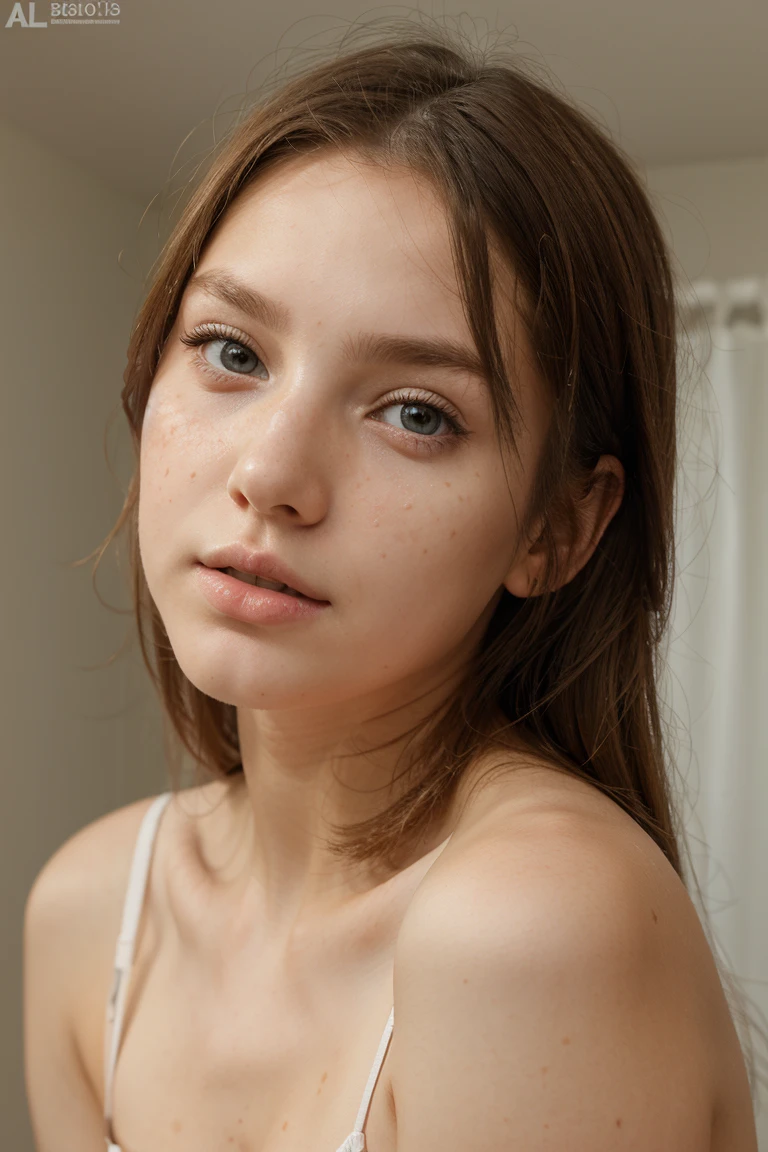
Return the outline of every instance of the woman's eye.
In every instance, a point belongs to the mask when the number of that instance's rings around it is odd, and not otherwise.
[[[380,410],[380,417],[382,421],[404,429],[411,432],[416,432],[428,435],[433,435],[444,430],[443,426],[448,424],[448,419],[445,414],[433,406],[424,403],[406,402],[401,402],[388,405]]]
[[[202,352],[203,356],[216,368],[223,368],[227,371],[245,375],[251,373],[257,365],[263,364],[260,358],[249,348],[235,340],[229,339],[217,339],[208,341]],[[215,356],[217,360],[211,360],[211,354]]]

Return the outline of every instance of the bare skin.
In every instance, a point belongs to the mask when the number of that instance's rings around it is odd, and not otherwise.
[[[417,1114],[434,1094],[414,1066],[422,1027],[420,973],[430,970],[430,931],[455,892],[457,939],[469,911],[503,942],[524,921],[524,897],[552,866],[551,893],[583,875],[578,897],[600,907],[603,876],[621,876],[628,908],[639,908],[657,1010],[672,1023],[676,1075],[674,1152],[753,1152],[743,1066],[709,951],[685,890],[652,841],[611,800],[539,763],[470,796],[468,790],[391,876],[367,866],[342,867],[324,845],[330,824],[354,822],[384,808],[398,746],[366,754],[359,749],[394,739],[447,695],[505,588],[526,597],[543,574],[543,551],[519,531],[548,424],[550,404],[513,311],[506,312],[509,361],[523,416],[518,457],[501,458],[484,383],[471,371],[350,359],[350,340],[364,331],[472,343],[458,297],[445,218],[431,191],[409,173],[388,173],[327,156],[271,173],[229,210],[201,255],[195,277],[224,272],[288,307],[281,330],[189,284],[153,385],[142,432],[139,536],[146,577],[184,674],[205,693],[236,706],[245,778],[226,798],[220,784],[186,794],[163,815],[143,920],[115,1086],[115,1133],[124,1152],[214,1152],[332,1152],[351,1129],[373,1054],[394,998],[397,1024],[366,1127],[368,1152],[451,1152],[438,1124],[470,1125],[476,1149],[544,1150],[549,1119],[532,1135],[474,1103],[487,1075],[471,1085],[457,1064],[438,1078],[449,1103],[426,1123]],[[125,883],[144,801],[99,820],[64,847],[28,913],[29,1082],[41,1129],[61,1132],[41,1152],[102,1147],[104,1011]],[[201,597],[196,566],[205,550],[237,540],[274,552],[330,602],[325,614],[302,625],[252,626],[224,617]],[[582,512],[580,537],[562,548],[566,581],[587,562],[623,496],[624,473],[618,460],[605,455]],[[416,432],[402,420],[407,403],[448,412],[468,434]],[[477,1008],[447,992],[443,1008],[476,1044],[483,1039]],[[499,1058],[533,1053],[540,1031],[536,1021],[499,1040]],[[83,1078],[66,1082],[44,1033],[58,1021],[60,1047]],[[226,339],[254,352],[247,373],[225,367],[219,357]],[[229,329],[200,348],[186,347],[179,337],[211,322]],[[470,962],[459,991],[484,987]],[[55,981],[44,961],[54,951],[60,959]],[[497,992],[489,983],[478,1005],[493,1003]],[[54,1109],[73,1113],[65,1133]],[[561,1090],[560,1107],[581,1108]],[[541,1060],[523,1076],[543,1077]],[[603,1147],[640,1151],[627,1141]],[[58,923],[63,899],[73,914]],[[499,266],[499,291],[511,284]]]
[[[166,810],[158,834],[139,937],[114,1088],[115,1133],[124,1152],[165,1152],[176,1147],[198,1152],[221,1147],[246,1152],[333,1152],[351,1129],[375,1047],[392,1004],[393,985],[403,987],[419,964],[407,941],[444,888],[477,866],[491,887],[488,845],[502,841],[518,872],[520,889],[535,869],[514,841],[569,869],[583,867],[597,836],[607,866],[620,869],[648,902],[648,925],[664,955],[666,976],[656,987],[660,1005],[681,1024],[682,1050],[676,1080],[676,1096],[695,1084],[701,1091],[691,1122],[699,1127],[701,1152],[757,1152],[742,1056],[709,948],[685,889],[655,844],[625,813],[591,787],[540,765],[521,768],[479,791],[462,809],[452,840],[362,896],[359,904],[299,935],[281,957],[271,952],[265,907],[246,935],[262,943],[261,953],[243,951],[243,932],[233,913],[231,885],[222,879],[246,801],[243,790],[216,783],[186,792]],[[67,990],[60,1012],[78,1057],[55,1074],[69,1100],[82,1092],[82,1113],[61,1142],[40,1145],[46,1152],[76,1144],[86,1152],[103,1147],[105,1009],[127,875],[138,826],[148,802],[141,801],[90,824],[58,851],[58,885],[75,894],[81,913],[66,917],[66,939],[57,941],[58,984]],[[398,1152],[399,1069],[405,1060],[398,1041],[408,1022],[395,999],[397,1025],[372,1101],[366,1129],[368,1152]],[[54,1094],[40,1092],[37,1121],[44,1126],[46,1110],[61,1123],[62,1109]],[[518,1032],[514,1042],[525,1053],[535,1036]],[[461,1077],[450,1087],[459,1102],[465,1098]],[[47,1055],[51,1019],[45,1020]],[[82,1085],[72,1077],[82,1067]]]

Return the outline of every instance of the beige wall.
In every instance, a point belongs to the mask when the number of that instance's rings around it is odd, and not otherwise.
[[[647,182],[658,214],[662,219],[681,271],[691,280],[702,278],[727,279],[745,276],[768,274],[768,157],[759,159],[650,168],[646,173]]]
[[[74,165],[0,122],[0,268],[0,314],[2,318],[0,457],[3,563],[0,567],[1,634],[0,657],[0,726],[3,736],[0,866],[3,926],[0,973],[0,1146],[15,1152],[31,1152],[21,1057],[21,941],[23,908],[32,880],[45,860],[74,831],[105,811],[164,788],[154,711],[136,706],[143,694],[137,656],[90,673],[84,667],[105,660],[122,641],[129,620],[103,608],[91,587],[90,565],[70,571],[64,565],[92,550],[107,532],[122,503],[117,485],[110,477],[103,451],[106,422],[118,399],[129,330],[140,288],[139,279],[117,265],[121,248],[131,249],[142,206],[116,196]],[[105,564],[98,585],[104,600],[127,607],[114,564]],[[107,440],[125,472],[131,458],[117,417]]]
[[[0,570],[3,609],[0,654],[0,715],[4,737],[3,804],[0,810],[0,874],[3,886],[3,931],[0,955],[0,1107],[3,1147],[32,1152],[25,1100],[21,1054],[21,927],[25,898],[40,866],[68,836],[103,812],[165,788],[159,720],[136,649],[107,668],[88,673],[84,666],[105,660],[119,645],[131,620],[104,609],[92,591],[89,567],[68,571],[64,565],[92,550],[111,526],[121,504],[119,486],[110,478],[101,448],[107,420],[117,406],[130,324],[141,293],[140,268],[150,264],[139,252],[137,228],[144,206],[121,198],[77,166],[0,122],[0,240],[3,251],[0,299],[3,320],[1,449],[0,462],[5,563]],[[768,272],[768,160],[651,169],[647,179],[685,275],[727,277]],[[113,563],[103,563],[98,584],[104,599],[128,608],[130,598]],[[108,441],[124,484],[131,461],[122,415],[117,412]]]

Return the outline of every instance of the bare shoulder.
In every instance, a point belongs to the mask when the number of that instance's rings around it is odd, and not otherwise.
[[[118,907],[122,897],[140,824],[154,797],[139,800],[103,815],[76,831],[50,856],[38,873],[27,898],[26,917],[28,924],[37,930],[55,932],[61,940],[71,938],[72,948],[83,942],[83,930],[93,929],[103,922],[103,918]]]
[[[106,1006],[112,980],[114,959],[131,865],[142,820],[156,797],[151,795],[107,813],[79,829],[58,848],[39,872],[28,896],[25,918],[29,934],[55,942],[65,1012],[95,1088],[103,1088],[100,1064]],[[142,912],[142,933],[146,922],[155,922],[167,915],[166,882],[169,861],[185,860],[185,851],[193,841],[197,816],[201,826],[227,792],[225,783],[217,781],[172,795],[154,846],[154,860]]]
[[[73,833],[51,855],[40,870],[30,893],[39,901],[54,893],[61,897],[69,888],[72,879],[98,889],[102,887],[106,869],[119,853],[121,845],[126,846],[132,841],[145,812],[156,797],[146,797],[99,816]]]
[[[95,1100],[103,1101],[103,1057],[107,1001],[111,989],[115,952],[129,876],[141,822],[156,797],[150,796],[106,813],[75,832],[49,858],[38,873],[27,898],[25,913],[25,1042],[31,1063],[42,1061],[50,1048],[50,1029],[58,1029],[79,1064]],[[139,943],[167,917],[166,882],[168,861],[184,859],[184,849],[192,842],[196,815],[202,824],[226,792],[226,785],[217,781],[173,795],[155,843],[153,865],[142,911]]]
[[[520,776],[512,786],[494,790],[456,835],[417,893],[403,926],[399,943],[404,953],[434,938],[444,916],[450,922],[460,907],[465,926],[473,929],[461,939],[500,938],[503,943],[513,943],[520,933],[539,948],[550,947],[556,957],[564,944],[573,947],[581,937],[586,947],[614,943],[619,947],[632,946],[644,962],[649,951],[664,951],[666,961],[683,958],[668,951],[690,946],[698,931],[707,956],[711,956],[695,910],[683,883],[658,846],[631,817],[605,795],[576,778],[567,779],[541,765]],[[536,924],[541,927],[541,938],[531,934]]]
[[[91,1147],[103,1142],[101,1102],[102,1082],[100,1057],[112,961],[131,858],[140,822],[151,801],[150,797],[106,814],[77,831],[54,852],[39,871],[26,899],[24,922],[24,1073],[30,1113],[37,1145],[56,1150],[74,1146]],[[96,1044],[86,1044],[84,1038],[93,1035]]]
[[[102,815],[76,831],[47,860],[37,875],[27,898],[26,915],[28,921],[71,938],[73,949],[81,943],[88,954],[93,950],[94,932],[115,944],[132,860],[142,820],[157,796],[143,798]],[[218,796],[225,796],[226,790],[220,781],[172,795],[162,838],[162,855],[172,853],[182,837],[187,838],[195,817],[204,817],[212,811]]]
[[[531,1151],[565,1145],[573,1152],[654,1148],[661,1152],[709,1152],[722,1071],[723,996],[714,960],[686,888],[653,840],[624,812],[590,786],[538,770],[501,793],[456,835],[416,893],[398,937],[395,972],[395,1027],[390,1071],[398,1121],[398,1152],[472,1146],[477,1152],[520,1144]],[[753,1152],[746,1120],[737,1152]]]
[[[62,994],[61,1010],[73,1026],[81,1024],[83,1010],[94,1002],[94,980],[108,990],[111,974],[111,959],[105,963],[108,956],[114,953],[130,866],[141,821],[154,798],[149,796],[103,815],[77,830],[49,858],[38,873],[27,898],[25,913],[25,935],[33,942],[54,944]]]

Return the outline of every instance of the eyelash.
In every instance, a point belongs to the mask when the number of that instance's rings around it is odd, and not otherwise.
[[[374,411],[380,411],[397,404],[417,404],[438,411],[448,425],[449,432],[440,434],[422,435],[411,433],[406,429],[398,429],[408,435],[413,436],[418,443],[420,450],[435,451],[445,446],[445,441],[449,439],[458,439],[469,435],[469,431],[460,422],[453,410],[447,405],[432,398],[428,400],[409,389],[401,389],[388,397],[386,402]],[[205,324],[179,336],[180,341],[189,348],[197,348],[214,341],[221,340],[236,343],[248,349],[264,364],[258,352],[244,335],[226,325],[216,324]],[[201,368],[219,379],[224,375],[228,376],[248,374],[217,372],[205,357],[198,357]]]

